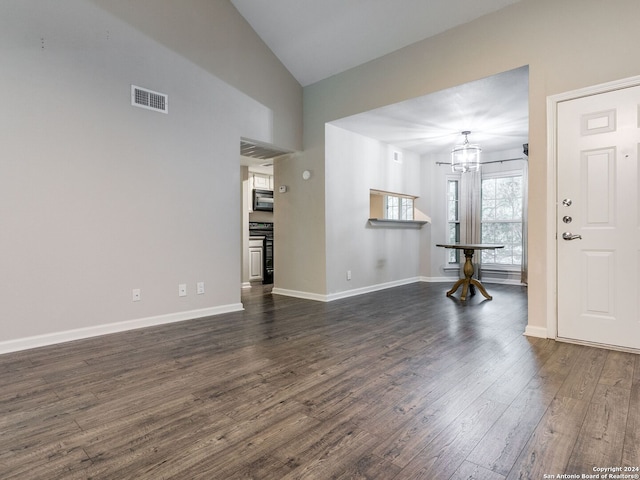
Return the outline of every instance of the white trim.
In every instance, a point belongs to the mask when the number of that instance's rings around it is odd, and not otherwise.
[[[547,256],[546,260],[547,266],[546,270],[547,276],[546,282],[547,312],[546,338],[557,338],[557,244],[556,240],[557,232],[556,220],[557,210],[557,197],[556,178],[557,174],[556,159],[556,152],[557,140],[556,136],[557,122],[557,103],[561,100],[554,97],[547,97],[547,147],[547,212],[546,216],[547,224]],[[525,335],[530,328],[543,330],[543,327],[534,327],[527,325]],[[528,316],[529,323],[532,316]]]
[[[483,278],[481,283],[492,284],[510,285],[519,286],[527,286],[520,281],[515,279],[510,279],[506,278],[502,279],[498,278]],[[422,276],[418,278],[420,282],[433,283],[440,283],[444,282],[455,283],[459,278],[458,276],[454,277],[426,277]]]
[[[456,282],[460,278],[456,277],[429,277],[421,276],[412,278],[389,282],[336,293],[327,295],[276,288],[272,288],[272,293],[299,298],[327,302],[374,292],[382,290],[419,282],[432,283],[446,283],[451,284]],[[483,283],[503,284],[508,285],[525,286],[521,282],[512,280],[488,279],[490,280],[483,280]]]
[[[483,277],[481,281],[484,284],[495,284],[504,285],[523,286],[528,285],[521,282],[521,281],[516,279],[502,278],[503,279],[497,278],[491,278]]]
[[[599,348],[619,351],[631,353],[636,354],[640,354],[640,350],[632,348],[615,345],[603,344],[595,342],[590,342],[564,338],[563,337],[559,337],[555,339],[560,342],[582,345]]]
[[[545,338],[543,339],[549,338],[547,329],[543,327],[539,327],[527,325],[525,329],[524,335],[527,336],[539,338]]]
[[[556,207],[558,199],[557,184],[557,107],[560,102],[568,101],[588,96],[595,95],[640,85],[640,75],[583,88],[547,97],[547,215],[547,249],[546,270],[547,276],[546,280],[547,288],[547,325],[546,330],[549,338],[557,339],[557,309],[558,305],[557,290],[557,223],[556,218],[557,212]],[[534,329],[539,329],[542,327],[530,327]]]
[[[419,282],[419,277],[415,277],[406,279],[383,283],[360,288],[335,293],[327,295],[327,301],[332,301],[336,300],[360,295],[373,292],[405,285]]]
[[[422,282],[432,283],[449,282],[454,282],[458,280],[459,278],[458,276],[442,277],[426,277],[422,276],[418,278]],[[458,270],[460,269],[456,269],[456,273]]]
[[[271,293],[274,294],[286,296],[303,299],[310,300],[325,302],[327,301],[325,295],[308,292],[299,291],[273,287]]]
[[[292,290],[277,288],[272,288],[272,294],[276,294],[298,298],[324,302],[328,302],[374,292],[421,281],[421,276],[412,278],[395,281],[339,292],[326,295]]]
[[[8,353],[94,337],[109,334],[189,320],[244,310],[243,305],[240,303],[175,313],[143,318],[77,329],[51,333],[1,342],[0,343],[0,354]]]

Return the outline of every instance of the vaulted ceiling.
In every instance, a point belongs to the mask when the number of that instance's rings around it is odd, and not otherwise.
[[[503,8],[520,0],[253,0],[232,0],[230,1],[303,87],[414,43]]]
[[[240,0],[230,1],[302,86],[306,86],[419,41],[503,8],[521,0]],[[470,141],[481,145],[486,152],[512,148],[528,141],[528,71],[526,67],[467,84],[337,121],[338,126],[421,154],[446,152],[461,139],[460,131],[471,130]]]

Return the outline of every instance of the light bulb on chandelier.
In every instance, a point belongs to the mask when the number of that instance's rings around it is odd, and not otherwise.
[[[462,131],[461,134],[465,136],[465,142],[461,145],[457,145],[452,149],[451,156],[451,160],[452,172],[461,173],[477,171],[480,169],[480,158],[481,148],[477,145],[469,144],[468,138],[467,138],[471,131]]]

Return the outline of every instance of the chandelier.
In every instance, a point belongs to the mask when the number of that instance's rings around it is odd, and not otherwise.
[[[467,136],[472,132],[468,131],[462,131],[461,134],[465,136],[465,142],[461,145],[457,145],[452,149],[451,156],[451,161],[452,171],[461,173],[478,171],[480,168],[480,156],[481,148],[477,145],[469,144]]]

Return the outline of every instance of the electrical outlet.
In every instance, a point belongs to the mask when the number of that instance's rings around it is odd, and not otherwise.
[[[186,296],[187,294],[187,285],[185,284],[179,284],[178,293],[180,297]]]
[[[197,294],[200,295],[204,294],[205,292],[205,286],[204,282],[198,282],[197,285]]]
[[[352,274],[351,270],[347,270],[346,277],[346,278],[349,282],[352,278]]]
[[[135,302],[140,301],[141,299],[141,290],[139,289],[133,289],[132,292],[132,301]]]

